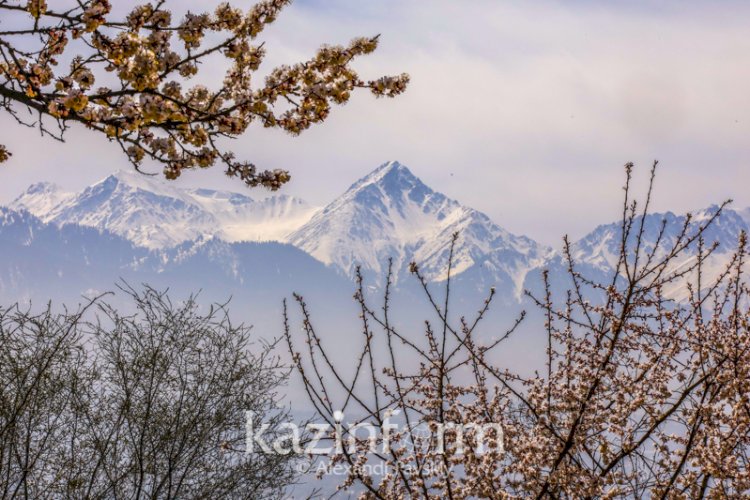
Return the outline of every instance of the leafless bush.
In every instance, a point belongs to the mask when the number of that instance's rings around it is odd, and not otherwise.
[[[17,305],[7,309],[0,309],[0,497],[6,498],[43,496],[42,491],[52,487],[55,478],[66,479],[72,451],[68,448],[70,429],[74,426],[72,394],[79,388],[82,380],[88,378],[87,361],[82,348],[80,322],[89,305],[75,312],[53,313],[50,306],[40,313],[34,313]]]
[[[251,411],[272,424],[288,417],[278,406],[277,391],[287,374],[269,345],[251,345],[250,327],[232,324],[225,306],[217,305],[201,311],[194,297],[174,304],[165,293],[147,287],[140,290],[125,287],[121,290],[135,307],[129,315],[98,299],[79,312],[55,314],[49,309],[36,316],[18,308],[2,311],[0,357],[3,384],[0,402],[0,490],[6,498],[255,498],[282,495],[282,489],[293,480],[293,457],[280,455],[245,455],[245,411]],[[97,314],[94,322],[83,317],[86,311]]]

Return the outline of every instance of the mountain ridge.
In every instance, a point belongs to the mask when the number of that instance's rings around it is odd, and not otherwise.
[[[276,241],[312,216],[316,209],[298,198],[282,195],[257,201],[240,193],[203,189],[180,189],[163,181],[158,182],[137,173],[121,171],[110,175],[77,193],[67,193],[48,183],[36,183],[10,203],[9,207],[26,209],[44,221],[62,225],[71,223],[105,229],[128,239],[137,245],[152,249],[162,249],[172,247],[208,234],[218,236],[227,241]]]
[[[315,207],[298,198],[282,195],[256,200],[242,193],[205,189],[185,189],[130,172],[118,172],[76,193],[66,192],[50,183],[35,183],[9,206],[37,215],[41,222],[58,226],[79,225],[122,237],[135,247],[158,253],[171,264],[175,264],[181,252],[197,252],[203,246],[214,249],[216,266],[232,269],[232,251],[221,256],[221,242],[232,243],[274,241],[291,244],[349,280],[360,265],[368,281],[382,284],[389,260],[393,259],[396,283],[408,274],[409,262],[417,261],[423,274],[430,282],[445,280],[453,233],[460,235],[453,250],[452,275],[475,288],[495,287],[501,296],[510,301],[518,301],[534,276],[544,267],[557,267],[562,274],[561,254],[523,235],[512,234],[494,222],[485,214],[462,204],[427,186],[404,165],[390,160],[354,182],[347,190],[324,207]],[[612,272],[618,246],[619,222],[599,225],[572,245],[574,257],[594,273]],[[721,241],[724,248],[735,246],[739,231],[747,231],[750,212],[728,210],[707,236]],[[652,241],[662,220],[667,220],[669,238],[684,221],[684,217],[667,212],[661,214],[650,214],[647,219],[646,242]],[[706,219],[716,207],[709,207],[695,213],[694,220]],[[722,249],[711,266],[718,267],[728,254]]]

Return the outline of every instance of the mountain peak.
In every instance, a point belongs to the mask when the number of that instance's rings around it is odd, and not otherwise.
[[[390,160],[392,161],[387,161],[379,166],[370,173],[367,177],[371,176],[381,178],[389,173],[396,171],[405,171],[411,174],[410,170],[406,166],[395,160]]]
[[[54,193],[60,191],[60,187],[56,184],[49,182],[44,181],[35,183],[29,186],[26,190],[21,196],[26,195],[38,194],[45,193]]]
[[[50,212],[53,208],[66,200],[71,198],[73,194],[62,190],[58,185],[48,182],[38,182],[30,186],[10,204],[11,208],[26,210],[44,219],[45,215]]]
[[[174,196],[178,194],[179,190],[172,186],[164,179],[160,177],[143,174],[133,170],[118,170],[100,181],[91,186],[91,188],[98,187],[107,190],[115,190],[119,187],[124,189],[149,191],[154,193]]]
[[[388,161],[355,183],[342,195],[319,212],[306,224],[290,236],[289,241],[325,263],[334,265],[346,275],[352,275],[358,264],[377,278],[382,277],[389,259],[393,258],[396,271],[400,273],[412,258],[419,261],[428,279],[444,279],[451,245],[451,235],[458,231],[462,236],[454,252],[453,273],[458,274],[474,266],[491,265],[501,279],[516,284],[523,272],[546,250],[531,240],[513,235],[493,223],[486,215],[464,206],[427,186],[404,165],[396,161]]]
[[[409,200],[420,205],[426,203],[428,199],[435,198],[432,203],[441,203],[445,197],[429,188],[404,165],[396,161],[390,161],[381,165],[370,173],[357,181],[339,198],[330,204],[325,210],[335,210],[338,206],[351,202],[373,209],[387,210],[386,206],[392,206],[402,211],[404,203],[408,204]]]
[[[396,161],[388,161],[357,181],[350,187],[348,191],[358,191],[371,185],[376,184],[381,186],[390,188],[389,191],[395,188],[410,188],[416,185],[425,185],[406,166]]]

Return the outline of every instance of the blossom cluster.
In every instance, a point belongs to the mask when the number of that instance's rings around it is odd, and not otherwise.
[[[272,23],[290,0],[262,0],[246,12],[222,2],[213,12],[189,13],[176,22],[165,2],[147,3],[134,7],[124,19],[114,19],[109,0],[73,1],[68,8],[57,2],[53,7],[43,0],[29,0],[24,9],[28,15],[28,26],[0,35],[0,83],[9,113],[14,101],[57,121],[60,138],[68,122],[79,122],[117,142],[137,169],[147,160],[163,165],[165,177],[173,179],[188,169],[209,167],[221,161],[228,175],[239,178],[250,186],[262,185],[275,190],[290,178],[286,170],[258,171],[251,163],[236,161],[233,154],[222,146],[222,139],[241,136],[253,122],[296,135],[329,117],[332,105],[346,103],[355,89],[367,88],[376,96],[394,97],[404,91],[409,79],[406,75],[363,81],[349,64],[357,57],[376,50],[379,38],[358,38],[345,46],[324,46],[309,61],[274,68],[262,83],[252,79],[265,57],[265,47],[257,38],[268,24]],[[199,73],[200,64],[212,58],[223,59],[227,74],[213,88],[188,82]],[[58,68],[63,57],[72,60],[66,69]],[[0,11],[20,9],[2,2]],[[52,133],[40,122],[43,133]],[[36,43],[36,49],[25,48]]]

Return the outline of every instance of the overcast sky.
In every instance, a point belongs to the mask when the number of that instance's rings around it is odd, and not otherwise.
[[[265,168],[288,168],[294,179],[284,190],[320,205],[327,202],[385,160],[399,160],[433,188],[486,213],[504,228],[556,245],[564,233],[580,237],[594,225],[616,218],[624,162],[635,161],[642,181],[653,158],[661,161],[656,208],[686,211],[734,197],[736,207],[750,206],[750,2],[650,2],[413,0],[297,0],[267,32],[268,65],[305,60],[322,42],[345,43],[354,36],[381,34],[381,49],[355,64],[364,78],[407,71],[413,78],[408,92],[395,100],[378,100],[364,93],[333,113],[328,121],[296,138],[255,127],[234,143],[237,154]],[[33,181],[48,180],[76,190],[127,165],[116,146],[85,130],[71,130],[65,146],[39,138],[37,131],[20,128],[2,114],[0,140],[15,152],[11,162],[0,168],[0,201],[8,201]],[[242,190],[242,186],[225,179],[220,168],[184,176],[179,183]],[[193,1],[195,11],[214,3]]]

